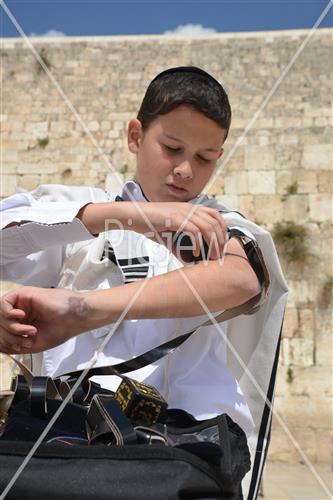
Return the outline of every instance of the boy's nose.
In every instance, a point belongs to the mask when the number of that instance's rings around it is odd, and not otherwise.
[[[191,163],[187,160],[181,163],[174,168],[174,174],[177,176],[182,178],[183,179],[191,179],[193,176],[192,168]]]

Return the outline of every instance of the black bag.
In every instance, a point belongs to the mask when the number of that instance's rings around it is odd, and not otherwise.
[[[139,500],[214,499],[237,500],[242,498],[241,481],[250,467],[250,457],[244,431],[225,414],[206,421],[198,421],[183,410],[166,410],[158,423],[150,427],[139,426],[133,427],[112,394],[105,390],[100,391],[98,384],[89,385],[91,405],[85,406],[81,404],[87,395],[80,385],[75,394],[79,403],[69,402],[6,495],[8,499],[27,500],[80,498],[118,500]],[[0,492],[6,492],[6,487],[62,402],[58,392],[54,390],[52,379],[45,377],[35,377],[29,386],[21,375],[15,381],[18,388],[0,441]],[[161,437],[161,425],[166,435],[165,441]],[[121,432],[120,440],[116,437],[119,428]],[[107,412],[111,417],[111,424],[108,420]],[[88,439],[95,444],[88,445]],[[116,445],[105,445],[110,442]]]
[[[249,468],[249,460],[246,441],[235,425],[224,415],[218,418],[222,436],[221,455],[219,459],[216,450],[211,450],[211,456],[208,460],[209,449],[204,450],[201,443],[190,443],[175,447],[159,445],[95,446],[66,446],[58,444],[42,444],[38,449],[8,494],[7,499],[45,500],[77,498],[84,499],[132,500],[217,499],[233,500],[241,498],[240,482]],[[0,487],[3,492],[34,443],[0,440],[0,458],[1,470]]]

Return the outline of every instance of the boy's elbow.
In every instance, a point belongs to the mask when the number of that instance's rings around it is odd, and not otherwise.
[[[234,284],[234,294],[235,302],[232,306],[237,306],[242,304],[253,298],[261,293],[261,286],[256,275],[251,268],[243,272],[236,273]]]
[[[259,294],[260,293],[262,288],[257,276],[256,276],[255,272],[251,269],[251,279],[249,280],[248,287],[249,298],[251,298]]]

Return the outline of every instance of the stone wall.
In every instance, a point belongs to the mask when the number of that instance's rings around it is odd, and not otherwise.
[[[126,151],[126,122],[135,115],[147,84],[156,73],[169,66],[194,64],[205,68],[223,83],[229,95],[233,110],[232,130],[226,145],[225,158],[233,151],[209,193],[223,198],[225,203],[275,232],[277,223],[290,221],[287,247],[279,246],[282,264],[291,288],[284,327],[275,406],[302,448],[312,461],[327,461],[330,453],[332,378],[331,366],[332,356],[331,327],[332,266],[331,197],[332,118],[331,105],[332,75],[330,71],[332,50],[332,29],[317,30],[263,108],[264,100],[310,31],[286,31],[214,35],[190,40],[163,36],[29,39],[51,72],[53,81],[46,74],[25,42],[20,39],[4,39],[2,60],[3,78],[1,127],[2,131],[2,166],[1,193],[3,197],[14,193],[16,188],[32,189],[41,183],[82,184],[104,186],[112,165],[126,178],[132,177],[135,159]],[[274,420],[270,459],[300,460],[300,456],[278,422]],[[299,243],[302,228],[306,230],[305,250],[291,255],[289,247]],[[245,130],[247,135],[234,151],[234,146]]]

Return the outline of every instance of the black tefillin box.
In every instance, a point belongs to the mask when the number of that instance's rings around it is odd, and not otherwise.
[[[167,403],[158,391],[153,387],[147,384],[142,383],[132,379],[124,378],[116,392],[115,397],[119,403],[123,411],[135,426],[140,425],[151,425],[156,423],[161,417],[167,408]]]

